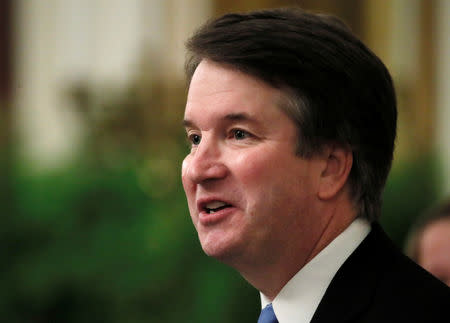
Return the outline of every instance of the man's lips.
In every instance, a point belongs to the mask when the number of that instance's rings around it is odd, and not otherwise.
[[[229,215],[236,208],[233,204],[226,200],[224,200],[218,197],[210,197],[197,200],[197,208],[199,216],[199,220],[201,224],[206,225],[211,225],[221,221]]]
[[[197,209],[198,213],[206,212],[207,213],[213,213],[222,209],[229,207],[233,207],[233,204],[227,200],[223,199],[219,197],[209,197],[207,198],[201,198],[197,200]]]

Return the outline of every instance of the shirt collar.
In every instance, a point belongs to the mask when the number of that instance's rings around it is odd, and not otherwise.
[[[357,218],[339,235],[327,246],[322,250],[295,275],[291,279],[282,289],[272,302],[274,311],[280,323],[306,323],[310,321],[320,302],[327,288],[335,274],[345,261],[364,239],[370,231],[370,225],[368,221],[361,218]],[[262,309],[271,302],[261,293],[260,293]]]

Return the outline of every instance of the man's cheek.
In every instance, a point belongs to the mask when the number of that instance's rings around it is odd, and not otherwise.
[[[244,183],[250,183],[256,180],[260,180],[267,175],[271,168],[269,164],[268,166],[267,160],[263,160],[260,154],[249,154],[247,155],[242,155],[237,157],[234,162],[232,167],[235,171],[239,172],[239,179]]]

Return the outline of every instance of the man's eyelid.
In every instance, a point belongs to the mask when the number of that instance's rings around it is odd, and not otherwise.
[[[235,136],[238,131],[242,131],[245,135],[245,138],[239,139],[241,140],[250,139],[254,139],[258,138],[253,132],[248,130],[244,127],[233,127],[229,129],[227,133],[227,138],[235,139]]]
[[[239,130],[246,132],[247,134],[255,136],[258,131],[257,130],[257,129],[250,124],[242,123],[237,123],[229,125],[228,130],[227,132],[230,133]]]
[[[230,131],[231,133],[235,133],[237,131],[241,131],[251,136],[253,135],[252,131],[249,130],[243,127],[232,127]]]
[[[194,131],[190,131],[187,133],[187,137],[190,141],[194,136],[197,136],[201,138],[202,137],[200,131],[195,131],[195,130]]]
[[[186,127],[185,130],[188,137],[191,137],[193,135],[201,135],[201,131],[199,129],[192,127]]]

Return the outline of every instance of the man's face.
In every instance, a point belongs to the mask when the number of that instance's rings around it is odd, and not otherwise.
[[[314,158],[306,160],[295,155],[297,132],[295,125],[277,105],[281,99],[281,92],[250,76],[208,61],[202,61],[196,70],[190,85],[185,112],[185,123],[187,135],[192,146],[191,151],[184,160],[182,168],[182,179],[192,220],[197,231],[203,249],[209,255],[236,266],[245,262],[255,264],[275,261],[291,244],[304,245],[305,252],[311,248],[310,242],[318,235],[316,222],[321,222],[314,209],[317,199],[318,178],[324,163]]]
[[[449,286],[450,286],[450,219],[442,219],[428,225],[422,234],[420,239],[419,252],[419,264],[423,267]]]

